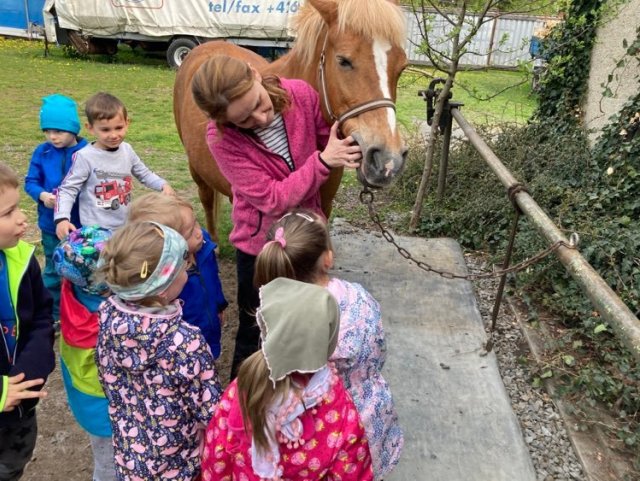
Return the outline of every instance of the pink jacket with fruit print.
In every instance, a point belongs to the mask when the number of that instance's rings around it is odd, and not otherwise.
[[[182,312],[179,300],[160,310],[144,309],[113,296],[100,305],[100,321],[96,357],[100,379],[109,403],[109,415],[112,426],[117,479],[140,480],[159,479],[188,480],[197,479],[200,473],[200,452],[202,436],[220,398],[221,390],[210,349],[198,329],[182,321]]]

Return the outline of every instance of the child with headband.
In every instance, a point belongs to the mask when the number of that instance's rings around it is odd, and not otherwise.
[[[221,391],[211,352],[199,329],[183,321],[180,303],[176,298],[186,282],[188,250],[186,241],[178,232],[155,222],[128,223],[116,232],[101,254],[99,270],[113,294],[100,306],[100,324],[96,357],[100,379],[108,400],[113,435],[116,472],[119,479],[154,479],[195,480],[200,476],[200,454],[204,430],[218,402]]]
[[[381,479],[393,469],[399,460],[403,445],[403,435],[398,419],[390,389],[381,373],[386,357],[386,349],[380,307],[376,300],[361,285],[330,277],[329,270],[333,265],[333,253],[327,226],[317,214],[306,210],[297,210],[286,214],[273,225],[268,236],[268,241],[256,259],[255,282],[258,287],[278,277],[285,277],[325,287],[335,298],[340,308],[340,330],[337,346],[330,358],[334,363],[357,408],[368,438],[375,479]]]
[[[221,337],[224,312],[228,305],[222,289],[215,250],[217,246],[212,240],[208,232],[202,228],[196,218],[193,206],[186,200],[178,196],[169,196],[156,192],[149,192],[133,201],[128,217],[128,222],[153,221],[167,226],[181,233],[187,242],[190,259],[190,266],[187,272],[188,279],[179,297],[183,302],[183,317],[186,322],[200,329],[212,352],[214,359],[219,358],[221,351]]]
[[[340,319],[338,307],[329,292],[320,287],[280,277],[259,290],[260,304],[256,316],[262,339],[262,348],[241,363],[237,379],[229,385],[207,430],[202,465],[202,477],[204,481],[233,479],[250,481],[283,480],[298,479],[312,481],[326,479],[349,481],[371,481],[373,475],[367,440],[354,405],[335,369],[328,361],[337,343]]]

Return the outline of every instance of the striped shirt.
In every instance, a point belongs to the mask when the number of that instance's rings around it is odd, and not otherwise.
[[[264,128],[255,128],[254,131],[267,148],[284,159],[287,165],[292,172],[295,169],[289,149],[289,144],[283,118],[281,114],[277,113],[270,125]]]

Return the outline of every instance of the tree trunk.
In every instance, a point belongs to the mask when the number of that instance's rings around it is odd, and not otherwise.
[[[413,207],[409,227],[412,232],[416,231],[422,212],[422,208],[429,184],[433,166],[433,160],[435,152],[435,145],[437,136],[439,133],[439,123],[453,82],[453,78],[450,73],[438,98],[431,126],[429,139],[427,139],[427,147],[425,155],[425,162],[420,184],[416,195],[416,199]]]

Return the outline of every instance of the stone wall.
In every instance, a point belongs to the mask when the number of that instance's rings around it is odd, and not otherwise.
[[[616,63],[624,56],[625,50],[622,44],[625,38],[630,44],[636,37],[636,29],[640,23],[640,0],[630,0],[627,4],[621,7],[619,13],[599,28],[595,45],[592,54],[587,96],[584,107],[584,114],[585,126],[592,131],[591,136],[592,141],[596,140],[602,129],[607,123],[608,118],[617,113],[630,96],[636,94],[640,86],[640,66],[634,58],[626,68],[616,70],[619,79],[611,81],[610,88],[615,97],[605,99],[602,94],[608,75],[614,71]]]

